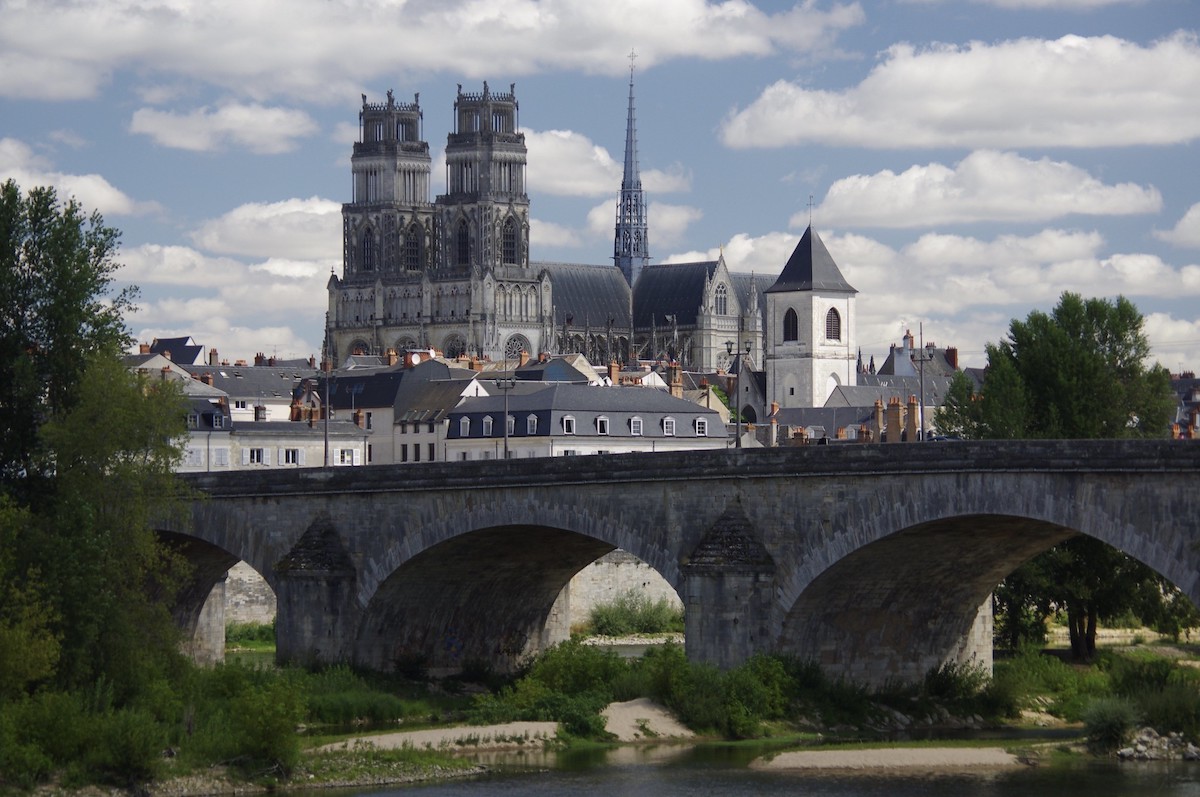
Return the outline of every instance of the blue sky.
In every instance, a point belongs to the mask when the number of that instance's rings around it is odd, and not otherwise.
[[[0,179],[57,187],[123,230],[120,279],[141,286],[140,310],[129,321],[139,339],[189,334],[229,359],[318,354],[330,271],[341,268],[340,204],[350,196],[349,161],[362,94],[378,103],[389,88],[403,101],[418,91],[434,159],[434,194],[444,187],[443,152],[456,90],[515,84],[528,147],[533,259],[611,263],[615,197],[619,188],[631,50],[635,52],[640,165],[648,197],[651,252],[655,263],[725,256],[732,269],[763,274],[766,288],[811,220],[858,294],[858,339],[865,355],[880,360],[908,328],[941,346],[958,345],[964,364],[981,365],[985,343],[1004,337],[1010,319],[1053,306],[1062,292],[1129,297],[1142,310],[1156,359],[1173,371],[1200,369],[1200,5],[1192,0],[884,0],[877,2],[739,2],[606,0],[0,0]]]

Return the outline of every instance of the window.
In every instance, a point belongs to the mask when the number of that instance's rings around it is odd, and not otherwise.
[[[199,467],[203,465],[203,451],[198,448],[189,447],[185,451],[182,464],[189,467]]]
[[[493,420],[491,416],[485,416],[483,420],[483,436],[486,437],[492,436],[493,432]]]
[[[187,423],[189,429],[197,429],[199,424],[199,416],[194,413],[189,413]]]
[[[598,435],[609,435],[609,419],[605,416],[599,416],[596,420],[596,429]]]
[[[428,461],[434,461],[436,452],[435,443],[428,443]]]
[[[368,431],[373,429],[372,416],[372,412],[365,412],[365,427]]]
[[[421,250],[421,230],[419,226],[412,225],[405,236],[403,251],[404,268],[410,271],[415,271],[420,269]]]
[[[725,284],[721,284],[717,286],[715,294],[715,314],[723,316],[728,314],[728,292]]]
[[[247,400],[234,400],[234,408],[236,409],[243,410],[247,409]]]
[[[435,431],[435,422],[429,422],[427,431],[431,434]],[[414,425],[414,431],[416,431],[416,425]]]
[[[466,417],[461,417],[459,424],[459,433],[460,437],[470,437],[470,419]]]
[[[632,436],[643,436],[643,419],[639,417],[634,417],[630,419],[630,432]]]
[[[283,464],[288,465],[300,465],[300,450],[295,448],[283,449]]]
[[[564,416],[562,419],[563,433],[566,435],[575,435],[575,418],[572,416]]]
[[[373,460],[373,444],[367,444],[366,453],[366,459],[367,463],[371,463]]]
[[[337,464],[342,465],[361,465],[361,453],[358,449],[344,448],[336,450],[337,460]]]
[[[468,265],[470,261],[470,243],[468,226],[466,220],[459,221],[455,235],[455,265]]]
[[[837,309],[831,308],[826,315],[826,327],[825,336],[827,340],[841,341],[841,320]]]
[[[401,421],[399,425],[399,434],[407,434],[408,426],[406,421]]]
[[[252,448],[248,449],[243,449],[243,464],[264,464],[264,449],[260,448]]]
[[[412,449],[414,462],[421,462],[421,453],[420,444],[413,444]]]
[[[537,415],[527,415],[526,434],[529,435],[537,435]]]
[[[664,436],[675,436],[675,419],[671,417],[667,417],[662,420],[662,427]]]
[[[783,339],[785,342],[798,341],[798,316],[794,309],[789,308],[785,314],[783,322]]]
[[[463,461],[467,461],[469,458],[469,453],[465,451],[461,452],[460,453],[460,460]]]
[[[408,462],[408,444],[401,444],[399,452],[400,454],[400,462]]]
[[[510,436],[515,435],[515,426],[516,424],[514,416],[508,415],[506,422],[507,434]]]
[[[212,466],[227,467],[230,465],[230,448],[215,448],[212,453]]]
[[[575,456],[577,452],[571,449],[567,449],[562,452],[563,456]]]
[[[707,419],[699,418],[695,420],[695,431],[697,436],[706,437],[708,432],[708,426]]]
[[[502,260],[504,264],[517,264],[517,236],[516,223],[514,219],[510,217],[505,222],[502,233]]]
[[[374,260],[372,234],[368,228],[364,233],[362,244],[362,265],[364,271],[371,271],[375,269]]]
[[[223,414],[219,413],[215,413],[212,419],[212,423],[213,429],[224,429],[224,418]]]

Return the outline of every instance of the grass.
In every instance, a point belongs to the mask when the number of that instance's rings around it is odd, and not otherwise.
[[[683,611],[664,598],[653,601],[637,590],[629,590],[611,602],[595,606],[589,616],[588,629],[593,634],[605,636],[625,636],[636,634],[682,633],[684,629]]]

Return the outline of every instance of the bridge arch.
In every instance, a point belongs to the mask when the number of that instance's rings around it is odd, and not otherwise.
[[[820,662],[825,668],[864,683],[917,680],[932,668],[947,662],[975,660],[990,667],[991,624],[976,625],[976,612],[1003,578],[1029,559],[1080,533],[1100,540],[1153,568],[1197,603],[1197,565],[1193,542],[1200,533],[1195,515],[1179,514],[1182,507],[1162,500],[1162,491],[1144,479],[1133,485],[1079,470],[1050,474],[959,474],[941,479],[920,475],[921,489],[907,493],[904,478],[867,516],[832,524],[779,586],[782,620],[776,648]]]
[[[417,524],[418,529],[378,557],[379,565],[358,584],[358,602],[363,608],[350,657],[360,666],[386,670],[418,661],[436,671],[454,671],[468,664],[483,663],[502,671],[511,669],[532,654],[569,637],[569,615],[551,616],[560,593],[580,570],[615,549],[622,548],[659,573],[678,593],[680,574],[677,560],[629,520],[589,511],[585,505],[547,502],[519,493],[502,500],[441,515],[434,521]]]

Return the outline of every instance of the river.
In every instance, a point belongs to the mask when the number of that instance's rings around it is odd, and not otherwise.
[[[875,774],[817,774],[801,772],[764,772],[745,768],[747,753],[736,748],[663,748],[656,752],[598,751],[564,757],[559,761],[527,760],[524,766],[502,765],[492,774],[472,780],[419,785],[397,789],[349,793],[374,797],[479,797],[501,795],[528,797],[576,797],[595,794],[613,797],[737,797],[783,795],[817,797],[1055,797],[1200,797],[1200,763],[1176,762],[1123,763],[1082,759],[1073,764],[976,773],[891,775]]]

